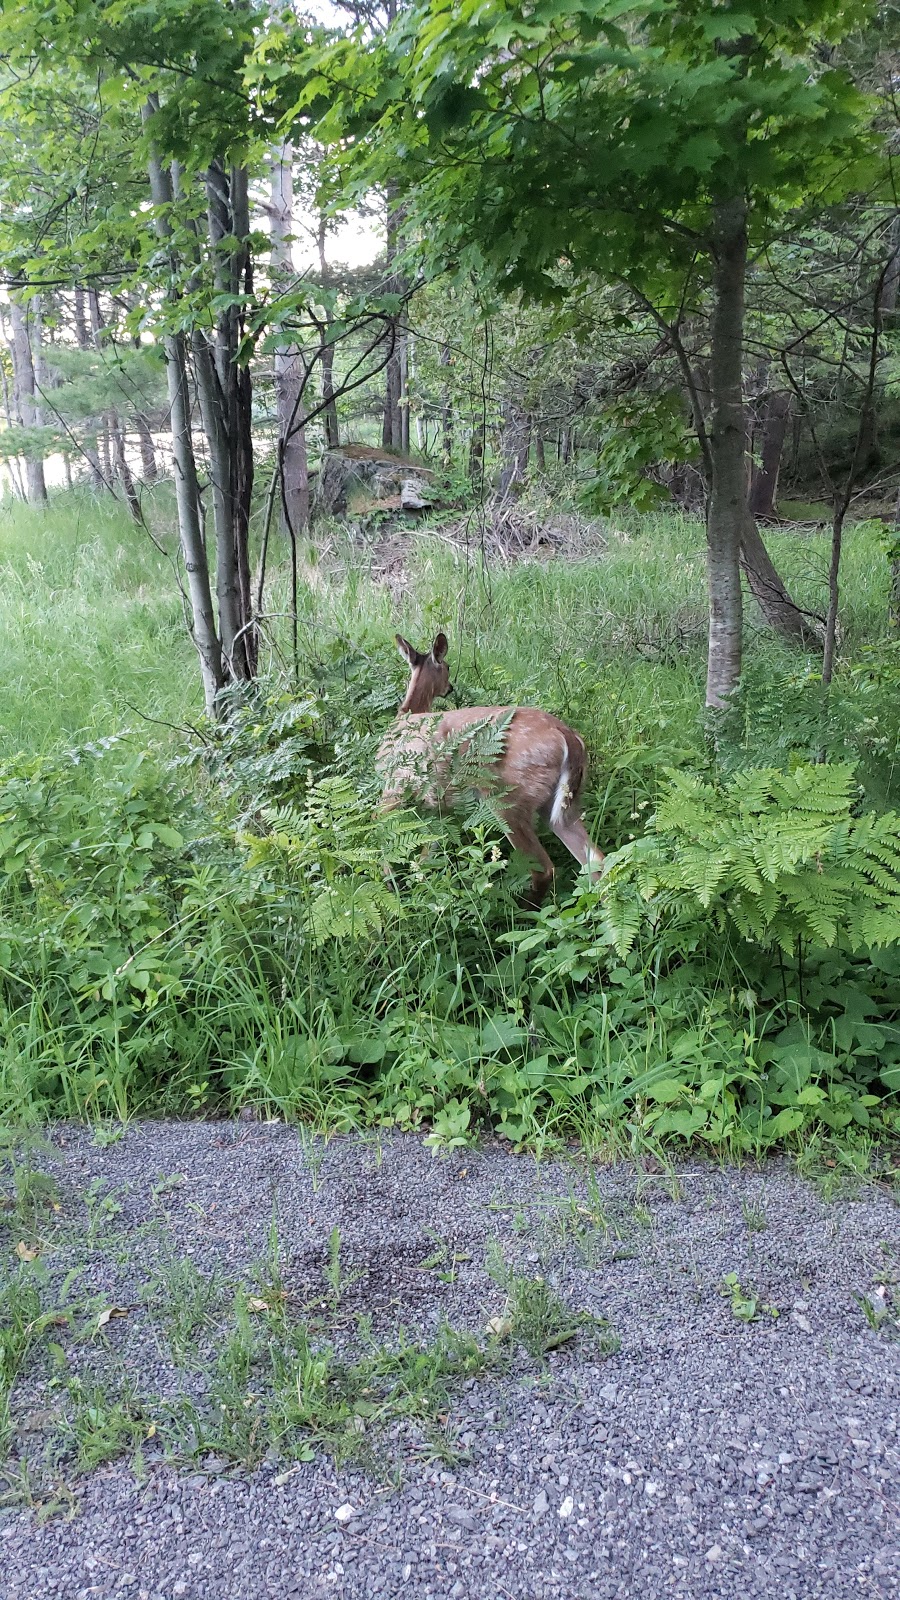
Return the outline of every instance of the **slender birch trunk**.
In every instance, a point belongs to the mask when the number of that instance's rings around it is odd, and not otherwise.
[[[333,449],[339,446],[340,439],[338,417],[334,389],[334,345],[328,336],[334,320],[330,306],[326,303],[324,333],[321,350],[323,416],[326,448]],[[326,254],[326,219],[324,213],[320,213],[317,234],[317,242],[322,289],[330,288],[330,271]]]
[[[225,683],[221,646],[216,629],[210,579],[200,509],[199,492],[193,446],[185,337],[181,331],[166,334],[164,344],[173,449],[173,460],[180,543],[185,566],[191,609],[191,630],[199,660],[207,712],[211,717],[219,714],[218,696]],[[151,196],[156,209],[155,228],[162,243],[171,245],[170,211],[173,199],[172,177],[152,149],[148,163]],[[154,97],[143,108],[144,127],[151,123],[157,106]]]
[[[309,487],[307,453],[302,398],[305,373],[302,355],[296,346],[285,340],[274,351],[274,374],[278,428],[278,449],[281,480],[282,524],[285,532],[293,539],[307,527],[309,519]],[[294,276],[291,242],[293,223],[293,149],[288,140],[273,155],[270,167],[270,198],[269,205],[271,248],[270,267],[273,289],[278,293],[288,288]]]
[[[16,408],[19,424],[26,428],[38,427],[40,414],[36,399],[35,376],[27,313],[17,297],[13,294],[10,298],[10,314],[12,333],[12,354]],[[34,504],[46,504],[47,498],[43,459],[38,455],[30,454],[25,456],[27,500]]]
[[[393,344],[385,371],[385,394],[382,439],[383,447],[409,453],[409,437],[408,352],[407,348],[408,328],[404,317],[400,315],[393,319],[388,336]],[[389,185],[387,196],[386,230],[387,244],[387,274],[385,287],[390,293],[402,294],[406,286],[403,278],[396,269],[399,227],[402,213],[397,198],[396,186]]]
[[[716,201],[713,218],[714,296],[711,330],[709,441],[712,475],[707,524],[707,553],[709,628],[706,704],[713,708],[723,708],[740,680],[742,652],[742,599],[740,569],[741,541],[747,515],[746,439],[742,382],[744,299],[747,251],[747,207],[743,196]]]
[[[444,342],[440,350],[440,366],[444,373],[441,398],[442,452],[444,465],[448,468],[452,465],[454,420],[453,411],[453,398],[449,372],[452,360],[450,345]]]

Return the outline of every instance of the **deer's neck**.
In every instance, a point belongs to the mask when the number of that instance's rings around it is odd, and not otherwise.
[[[427,713],[432,709],[434,690],[427,684],[413,680],[399,709],[398,715],[422,713]]]

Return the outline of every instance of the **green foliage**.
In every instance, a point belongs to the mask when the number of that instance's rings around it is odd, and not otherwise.
[[[780,1313],[776,1306],[762,1302],[756,1294],[742,1287],[737,1274],[733,1272],[725,1275],[720,1286],[720,1293],[729,1300],[732,1315],[736,1320],[748,1323],[758,1320],[762,1314],[777,1319]]]
[[[707,913],[715,934],[733,928],[741,938],[765,947],[778,946],[790,957],[800,939],[826,948],[839,941],[853,952],[900,941],[900,818],[895,813],[852,815],[860,797],[850,765],[820,765],[783,771],[751,768],[718,787],[693,774],[674,774],[644,838],[624,847],[609,863],[604,905],[604,932],[621,957],[627,955],[637,937],[645,901],[656,919],[678,923]]]
[[[689,1139],[736,1152],[828,1135],[871,1138],[898,1124],[897,944],[864,945],[892,897],[896,700],[891,650],[877,650],[838,677],[829,698],[765,637],[751,642],[751,681],[714,754],[695,710],[700,651],[673,632],[672,616],[691,619],[702,574],[702,530],[688,521],[655,517],[590,531],[603,554],[489,573],[491,585],[447,544],[418,535],[402,613],[368,578],[369,551],[347,541],[339,580],[300,594],[301,682],[263,679],[221,732],[193,742],[192,663],[165,644],[146,651],[144,703],[174,723],[151,748],[116,695],[133,670],[134,595],[151,612],[165,575],[113,515],[95,524],[79,581],[86,610],[63,644],[71,681],[59,707],[50,705],[41,658],[10,672],[9,725],[33,734],[44,755],[6,759],[0,774],[0,1105],[16,1114],[125,1118],[141,1108],[186,1113],[251,1104],[327,1128],[389,1124],[420,1130],[437,1153],[473,1142],[486,1125],[541,1151],[574,1136],[593,1149],[637,1150]],[[533,703],[558,711],[583,731],[593,756],[587,822],[613,858],[603,889],[566,898],[574,869],[554,843],[560,898],[538,918],[524,918],[514,903],[528,868],[510,855],[489,809],[436,818],[404,809],[379,817],[375,750],[403,691],[404,671],[391,646],[396,626],[417,638],[449,624],[461,703]],[[19,592],[19,632],[53,651],[46,597],[85,550],[81,513],[58,519],[59,538],[28,564],[37,518],[17,511],[8,532],[8,592]],[[861,637],[874,632],[880,535],[864,526],[848,540],[848,618]],[[804,567],[821,546],[783,536],[779,552]],[[203,1317],[204,1285],[181,1285],[187,1315]],[[109,1195],[92,1199],[95,1230],[107,1229]],[[41,1233],[44,1200],[36,1196],[32,1228]],[[809,764],[823,744],[837,760]],[[629,949],[611,936],[633,928]]]
[[[771,237],[786,213],[814,194],[817,205],[861,187],[875,148],[866,131],[871,109],[842,70],[812,67],[815,43],[846,33],[846,7],[830,0],[803,9],[753,0],[734,15],[705,3],[544,5],[537,13],[526,4],[425,1],[402,9],[393,28],[363,49],[342,39],[325,54],[323,74],[298,88],[297,112],[327,105],[319,126],[320,137],[346,140],[343,161],[362,181],[401,176],[427,260],[462,273],[487,271],[502,288],[517,287],[538,298],[561,295],[560,261],[578,284],[594,274],[633,281],[651,295],[665,287],[670,307],[680,300],[677,284],[694,274],[698,248],[707,249],[710,208],[715,196],[747,194],[760,236]]]
[[[648,475],[648,470],[666,462],[682,462],[694,459],[698,451],[688,432],[682,398],[677,394],[631,396],[606,408],[598,429],[600,473],[585,484],[582,493],[583,502],[593,511],[606,512],[621,504],[628,504],[636,511],[651,510],[668,500],[668,489]]]

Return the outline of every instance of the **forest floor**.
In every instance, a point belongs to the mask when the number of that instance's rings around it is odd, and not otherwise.
[[[0,1514],[0,1591],[7,1600],[246,1600],[407,1595],[457,1600],[603,1600],[634,1595],[793,1600],[900,1593],[900,1392],[896,1308],[900,1232],[895,1195],[871,1186],[850,1191],[832,1171],[815,1183],[784,1163],[740,1170],[693,1162],[666,1172],[592,1166],[579,1157],[540,1165],[496,1143],[435,1157],[413,1134],[317,1140],[288,1125],[243,1122],[133,1124],[118,1138],[58,1124],[46,1148],[17,1158],[5,1218],[20,1277],[7,1279],[7,1312],[20,1310],[19,1369],[11,1394],[9,1491]],[[24,1320],[31,1273],[43,1311]]]

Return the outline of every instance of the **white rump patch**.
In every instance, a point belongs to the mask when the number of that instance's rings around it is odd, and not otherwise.
[[[567,740],[563,737],[563,759],[554,794],[551,811],[551,825],[557,825],[561,823],[572,796],[569,787],[569,753]]]

